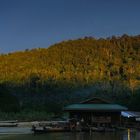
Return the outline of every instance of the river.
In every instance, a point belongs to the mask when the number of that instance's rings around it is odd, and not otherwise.
[[[124,131],[120,132],[105,132],[107,133],[96,132],[86,133],[88,132],[83,133],[85,132],[73,133],[55,133],[41,134],[37,135],[31,134],[1,134],[0,136],[0,140],[140,140],[140,131]]]

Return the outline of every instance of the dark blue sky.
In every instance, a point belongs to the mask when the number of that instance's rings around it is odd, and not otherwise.
[[[114,35],[121,35],[125,33],[131,35],[135,35],[140,34],[140,0],[0,0],[0,53],[4,53],[34,48],[41,47],[47,47],[52,44],[65,40],[70,39],[74,39],[86,36],[102,37],[106,37]]]

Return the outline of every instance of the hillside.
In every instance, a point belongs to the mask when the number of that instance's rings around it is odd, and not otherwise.
[[[9,89],[9,93],[15,95],[22,100],[26,93],[31,93],[27,96],[31,96],[35,93],[40,93],[36,96],[44,97],[45,95],[47,99],[53,98],[51,94],[57,93],[58,99],[59,96],[65,98],[66,95],[67,101],[63,103],[73,102],[69,100],[74,98],[70,97],[78,92],[77,91],[81,91],[81,96],[83,97],[92,96],[91,94],[97,87],[98,93],[101,92],[110,93],[112,98],[124,94],[126,91],[131,94],[135,94],[139,90],[140,86],[140,36],[132,36],[124,35],[120,37],[114,36],[110,38],[104,39],[97,39],[90,37],[86,37],[82,39],[72,40],[66,41],[53,45],[48,48],[39,48],[30,50],[26,50],[21,52],[17,52],[6,54],[1,54],[0,59],[0,83]],[[84,92],[88,94],[83,96]],[[76,99],[72,100],[76,102]],[[78,93],[77,98],[80,94]]]

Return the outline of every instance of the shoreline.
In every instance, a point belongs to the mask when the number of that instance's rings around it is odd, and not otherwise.
[[[53,123],[60,122],[58,121],[38,121],[24,122],[17,122],[19,121],[15,122],[4,122],[4,121],[0,123],[1,126],[4,125],[2,126],[4,127],[0,127],[0,135],[4,135],[5,133],[5,135],[10,134],[33,134],[33,131],[31,130],[33,125],[35,126],[39,126],[44,124]],[[14,126],[14,124],[17,124],[17,126]],[[8,126],[10,123],[11,127]]]
[[[19,134],[30,134],[34,133],[31,131],[32,125],[39,125],[39,122],[37,121],[33,121],[35,122],[17,122],[17,124],[16,122],[17,126],[9,127],[8,126],[0,127],[0,135],[4,135]],[[5,124],[6,126],[7,124],[7,123],[0,123],[3,125]],[[12,123],[8,123],[9,124],[11,124],[11,125],[15,123]]]
[[[0,128],[0,135],[11,135],[26,134],[34,134],[33,130],[32,132],[32,127],[33,125],[39,127],[43,127],[43,125],[51,123],[55,123],[62,122],[64,121],[33,121],[29,122],[16,122],[17,126],[7,127],[9,126],[1,127]],[[8,123],[3,122],[1,123],[6,125]],[[130,131],[131,129],[131,131],[135,129],[133,128],[129,128]],[[14,123],[9,123],[12,124]],[[126,130],[128,129],[127,127]]]

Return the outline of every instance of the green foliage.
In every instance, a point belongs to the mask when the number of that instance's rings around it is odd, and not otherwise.
[[[0,112],[0,117],[1,115],[0,120],[4,121],[2,120],[13,120],[26,121],[30,121],[39,120],[41,121],[44,120],[42,121],[47,120],[51,120],[51,119],[54,115],[55,114],[48,113],[44,111],[39,112],[41,111],[39,111],[27,110],[23,110],[20,112],[15,112],[17,113],[13,112]]]
[[[0,57],[0,83],[6,86],[10,95],[15,95],[18,99],[20,103],[22,109],[28,108],[36,110],[44,110],[44,109],[55,112],[66,104],[79,101],[87,97],[93,95],[90,93],[99,93],[103,92],[104,95],[117,101],[117,100],[121,103],[123,102],[128,105],[129,105],[127,100],[130,95],[135,93],[136,89],[140,87],[140,36],[132,36],[124,35],[120,37],[115,37],[104,39],[97,39],[90,37],[86,37],[82,39],[64,41],[60,43],[54,45],[46,49],[45,48],[41,48],[29,50],[2,55]],[[1,99],[4,101],[2,98],[10,98],[8,97],[2,97]]]
[[[3,112],[15,112],[19,111],[20,107],[19,103],[16,97],[12,95],[5,91],[7,90],[1,85],[0,86],[0,111]]]
[[[139,81],[138,78],[140,74],[140,36],[131,37],[131,36],[124,35],[121,37],[114,37],[106,39],[100,39],[96,40],[96,39],[87,37],[83,39],[73,40],[62,42],[54,45],[47,49],[35,49],[22,52],[17,52],[4,55],[0,55],[0,82],[8,81],[17,84],[23,84],[28,83],[28,86],[36,87],[40,85],[40,86],[47,82],[56,82],[58,81],[76,84],[89,84],[99,80],[123,80],[129,86],[133,89],[139,85]]]
[[[140,88],[136,90],[135,93],[136,94],[131,95],[131,97],[128,103],[129,108],[132,110],[137,110],[135,111],[140,110],[140,101],[139,103],[140,97]]]

